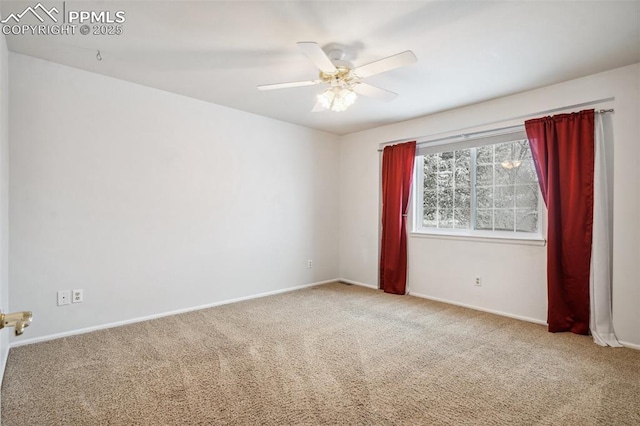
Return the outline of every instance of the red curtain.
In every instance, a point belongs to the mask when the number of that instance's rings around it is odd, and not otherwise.
[[[412,181],[413,169],[415,159],[416,141],[385,147],[383,151],[382,174],[382,232],[380,262],[380,286],[386,293],[405,294],[407,261],[407,250],[406,219]]]
[[[548,209],[548,245],[547,249],[548,305],[549,332],[569,331],[579,334],[588,334],[590,309],[589,286],[593,221],[594,161],[594,110],[588,110],[577,113],[565,114],[526,121],[525,125],[543,197]]]

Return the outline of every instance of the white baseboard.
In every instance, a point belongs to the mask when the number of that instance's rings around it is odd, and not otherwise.
[[[160,318],[223,305],[285,293],[334,282],[341,282],[377,290],[377,286],[342,278],[336,278],[293,287],[247,296],[166,312],[110,323],[44,336],[12,342],[0,354],[0,384],[4,375],[9,349],[12,348],[91,332]],[[457,302],[446,299],[423,295],[410,291],[407,295],[462,307],[547,326],[547,322],[532,318]],[[640,345],[628,342],[620,341],[623,347],[640,350]]]
[[[484,312],[515,319],[529,322],[542,325],[548,325],[546,321],[544,321],[533,318],[512,314],[496,310],[488,309],[467,304],[440,298],[428,296],[413,292],[407,294],[409,295],[430,300],[449,304],[462,307]]]
[[[290,292],[320,285],[339,281],[339,279],[334,279],[321,281],[294,287],[276,290],[212,303],[192,307],[140,317],[79,329],[23,340],[11,342],[9,348],[17,347],[47,341],[87,333],[100,330],[122,326],[131,324],[160,318],[209,308],[229,304],[270,296]]]
[[[338,281],[343,283],[355,285],[369,288],[377,290],[380,289],[376,286],[360,282],[342,278],[339,278]]]
[[[445,299],[423,295],[418,293],[411,292],[406,294],[408,295],[453,305],[502,316],[529,322],[546,326],[549,324],[545,321],[544,321],[528,317],[517,315],[495,310],[483,308],[472,305],[457,302]],[[618,342],[624,347],[636,350],[640,350],[640,345],[628,342],[620,341]]]
[[[629,348],[637,350],[640,350],[640,345],[638,344],[631,343],[629,342],[619,341],[620,344],[624,346],[623,347]]]

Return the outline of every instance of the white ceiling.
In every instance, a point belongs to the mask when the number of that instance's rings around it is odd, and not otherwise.
[[[127,1],[78,2],[66,1],[66,10],[123,10],[127,13],[122,36],[75,35],[71,36],[7,36],[9,50],[86,70],[336,134],[350,133],[536,88],[635,63],[640,62],[640,1],[499,1],[365,1],[349,2],[327,1],[198,1]],[[352,47],[358,55],[351,61],[357,66],[406,50],[413,50],[419,63],[366,79],[370,83],[400,94],[393,102],[385,103],[362,97],[346,112],[310,112],[320,87],[314,86],[263,92],[257,90],[256,85],[317,78],[317,70],[296,46],[296,41],[314,41],[321,45],[339,43]],[[2,2],[2,16],[21,11],[33,2]],[[103,61],[98,62],[94,54],[101,49]],[[42,2],[48,6],[56,5],[61,9],[62,2]]]

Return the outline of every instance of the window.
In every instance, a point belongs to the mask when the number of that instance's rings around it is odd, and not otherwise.
[[[416,231],[457,234],[533,238],[540,237],[540,196],[536,173],[528,142],[523,132],[504,137],[484,139],[475,143],[500,141],[496,143],[468,147],[474,143],[467,141],[465,145],[459,144],[446,146],[422,148],[417,153],[415,186],[416,214],[415,227]]]

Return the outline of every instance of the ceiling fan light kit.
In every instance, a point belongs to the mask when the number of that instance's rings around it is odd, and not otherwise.
[[[318,101],[324,109],[328,109],[337,112],[345,111],[349,107],[354,104],[357,98],[357,94],[348,88],[332,87],[325,90],[325,91],[318,95]]]
[[[318,95],[316,105],[312,111],[330,110],[337,112],[344,111],[354,104],[357,98],[357,93],[377,100],[388,102],[394,99],[398,94],[369,84],[362,81],[364,78],[385,72],[416,62],[416,56],[410,51],[406,51],[356,68],[349,62],[344,60],[345,52],[332,46],[328,55],[316,42],[299,42],[298,45],[302,52],[317,66],[320,71],[318,80],[303,81],[262,85],[258,86],[259,90],[270,90],[321,84],[327,84],[331,86]]]
[[[336,112],[344,111],[356,102],[357,95],[353,90],[358,83],[351,70],[352,66],[348,67],[341,59],[336,59],[343,63],[338,65],[333,73],[328,73],[324,71],[320,71],[320,78],[322,82],[330,85],[330,87],[324,90],[318,97],[318,102],[322,108],[320,110],[330,110]],[[318,111],[318,107],[313,109]],[[343,56],[337,56],[340,58]]]

